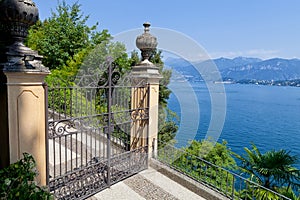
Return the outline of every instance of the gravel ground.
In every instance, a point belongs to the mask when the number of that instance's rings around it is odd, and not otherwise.
[[[141,196],[148,200],[162,200],[160,199],[169,200],[178,200],[178,199],[169,193],[157,186],[153,184],[153,183],[146,179],[142,176],[138,174],[124,181],[123,181],[126,185],[130,187],[130,188]]]

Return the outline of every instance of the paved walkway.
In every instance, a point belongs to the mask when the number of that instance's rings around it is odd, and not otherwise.
[[[98,199],[105,200],[157,200],[194,200],[205,200],[201,197],[174,181],[152,168],[146,170],[125,180],[114,185],[110,188],[103,191],[89,198],[89,200],[96,200]]]

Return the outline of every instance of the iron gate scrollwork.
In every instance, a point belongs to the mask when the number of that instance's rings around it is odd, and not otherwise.
[[[95,69],[84,69],[83,72],[76,77],[76,86],[68,87],[53,87],[48,89],[48,129],[47,140],[48,186],[57,199],[84,199],[135,173],[147,168],[147,146],[143,146],[136,148],[132,148],[130,134],[132,131],[132,124],[138,121],[148,121],[148,103],[146,102],[143,107],[136,108],[132,108],[131,98],[132,90],[136,89],[130,85],[122,84],[117,84],[121,77],[117,67],[110,58],[101,66],[108,69],[101,74]],[[144,92],[148,93],[148,87],[142,86]]]

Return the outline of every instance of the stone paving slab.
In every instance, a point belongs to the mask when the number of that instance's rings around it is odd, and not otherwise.
[[[171,200],[205,200],[203,198],[179,184],[162,174],[152,168],[146,170],[123,181],[111,186],[111,188],[104,190],[88,199],[91,200],[101,199],[110,200],[138,200],[142,199],[147,200],[160,200],[164,199]]]
[[[145,198],[144,198],[135,192],[128,186],[124,183],[122,182],[120,182],[116,184],[107,189],[104,190],[89,198],[88,200],[145,200]]]
[[[203,198],[191,191],[186,188],[178,183],[174,181],[162,174],[158,172],[154,169],[153,168],[149,168],[149,169],[140,173],[140,175],[142,175],[143,176],[154,184],[159,186],[161,188],[174,196],[178,199],[198,200],[204,200],[204,198]]]

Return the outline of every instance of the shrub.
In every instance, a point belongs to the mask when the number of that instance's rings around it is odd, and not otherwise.
[[[27,153],[23,153],[23,159],[20,160],[3,169],[0,170],[0,198],[3,199],[21,199],[19,200],[26,199],[53,199],[52,195],[48,192],[46,187],[42,187],[37,185],[37,184],[34,180],[38,173],[36,169],[36,163],[34,159],[31,155]]]

